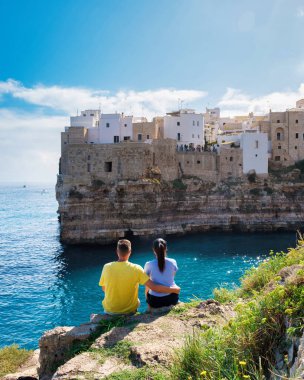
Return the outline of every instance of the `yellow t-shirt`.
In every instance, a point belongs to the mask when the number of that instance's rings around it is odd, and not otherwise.
[[[139,305],[138,296],[138,288],[139,284],[144,285],[149,280],[149,276],[146,274],[141,266],[125,261],[123,262],[112,262],[105,265],[103,269],[99,283],[99,285],[105,287],[105,297],[102,303],[105,311],[111,313],[131,313],[136,311]]]

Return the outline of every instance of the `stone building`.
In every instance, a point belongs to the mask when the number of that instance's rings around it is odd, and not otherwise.
[[[164,137],[164,118],[162,117],[156,117],[150,122],[146,120],[148,119],[144,118],[133,118],[133,140],[136,141],[143,141],[151,139],[163,139]]]
[[[271,160],[274,164],[286,166],[292,165],[296,162],[304,159],[304,108],[299,107],[287,110],[283,112],[270,112],[269,117],[269,124],[262,127],[268,132],[271,143]],[[301,104],[298,101],[297,104]]]

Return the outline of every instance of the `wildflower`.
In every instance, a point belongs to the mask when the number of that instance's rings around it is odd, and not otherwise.
[[[207,372],[208,371],[204,370],[202,371],[201,371],[200,375],[202,376],[206,376]]]
[[[261,323],[264,324],[266,323],[267,319],[268,318],[262,318]]]
[[[247,364],[246,361],[239,361],[239,363],[241,366],[245,366]]]
[[[291,315],[293,312],[293,310],[289,308],[288,307],[285,311],[285,313]]]
[[[243,375],[243,378],[248,379],[250,379],[250,376],[248,375]]]

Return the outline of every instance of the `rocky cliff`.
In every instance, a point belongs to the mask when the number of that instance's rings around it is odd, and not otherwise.
[[[90,322],[76,327],[58,327],[45,333],[39,341],[39,352],[35,352],[32,357],[17,373],[5,375],[4,380],[48,380],[83,379],[140,380],[198,380],[204,378],[210,380],[250,379],[261,380],[304,379],[304,240],[300,240],[298,246],[285,254],[281,252],[267,259],[256,268],[252,268],[242,279],[240,287],[232,290],[218,288],[214,292],[216,300],[196,301],[160,310],[151,310],[147,313],[130,316],[118,316],[92,315]]]
[[[281,177],[273,176],[267,178],[251,178],[233,179],[217,183],[203,181],[194,177],[183,178],[170,182],[163,181],[158,178],[145,178],[135,181],[122,181],[111,184],[105,184],[101,181],[93,179],[87,183],[76,182],[62,176],[58,178],[56,189],[61,225],[61,238],[63,242],[72,244],[85,243],[95,243],[100,244],[109,243],[119,238],[131,235],[138,236],[173,234],[213,230],[268,231],[301,229],[304,221],[304,183],[299,173],[295,172]]]

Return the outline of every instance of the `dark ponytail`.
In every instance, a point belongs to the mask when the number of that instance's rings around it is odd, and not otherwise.
[[[167,244],[165,240],[160,238],[157,238],[153,243],[153,249],[157,256],[158,266],[160,272],[163,272],[165,267],[165,259],[167,247]]]

